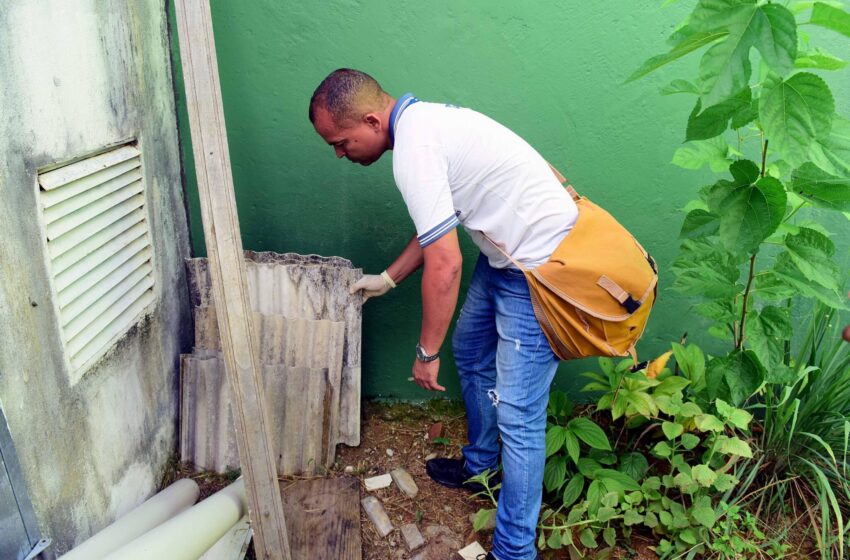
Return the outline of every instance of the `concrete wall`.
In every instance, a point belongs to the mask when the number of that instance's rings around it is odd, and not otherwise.
[[[171,75],[165,2],[103,2],[92,0],[6,0],[0,6],[0,278],[0,398],[44,535],[54,539],[56,552],[65,551],[146,498],[158,486],[166,464],[175,449],[178,355],[187,346],[190,322],[182,261],[189,253]],[[155,266],[156,302],[152,312],[76,383],[71,384],[64,363],[45,259],[45,246],[37,217],[36,169],[84,155],[129,138],[136,138],[142,151]]]
[[[247,249],[342,255],[372,274],[385,269],[415,231],[393,180],[390,153],[368,169],[335,159],[332,150],[314,133],[306,114],[313,88],[332,70],[346,66],[368,71],[395,97],[409,91],[424,100],[449,102],[483,111],[523,136],[571,180],[578,190],[611,211],[650,250],[661,266],[660,298],[638,352],[647,359],[689,330],[692,341],[706,326],[687,310],[693,302],[671,291],[670,265],[680,244],[677,238],[683,217],[679,210],[704,185],[717,180],[709,173],[686,171],[670,165],[674,151],[682,144],[693,99],[685,95],[659,96],[658,89],[674,78],[695,76],[698,57],[676,63],[636,83],[622,83],[644,60],[667,49],[665,39],[693,5],[687,2],[665,4],[657,0],[633,0],[626,2],[543,0],[532,2],[452,1],[329,0],[319,3],[219,0],[212,7],[223,95],[243,241]],[[420,287],[418,274],[384,297],[369,301],[364,308],[363,395],[420,399],[435,396],[408,382],[420,324]],[[204,251],[189,142],[183,144],[194,249],[200,254]],[[840,112],[846,115],[850,100],[850,72],[827,73]],[[828,32],[809,26],[813,41],[846,60],[850,54],[845,40],[835,33],[833,46]],[[596,363],[563,363],[555,383],[568,389],[585,383],[575,374]],[[451,359],[442,361],[440,379],[450,396],[460,396]],[[465,234],[459,233],[465,250],[464,283],[469,279],[477,251]],[[181,90],[178,86],[181,137],[189,136]],[[849,224],[843,219],[832,231],[846,236]]]

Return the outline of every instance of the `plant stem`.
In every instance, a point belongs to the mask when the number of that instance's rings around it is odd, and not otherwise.
[[[745,326],[748,303],[748,298],[751,288],[754,276],[756,253],[753,253],[750,259],[750,263],[748,279],[744,293],[744,297],[742,305],[742,311],[739,335],[735,347],[736,350],[741,349],[745,338]]]
[[[808,202],[804,200],[804,201],[799,204],[796,208],[795,207],[783,221],[788,222],[796,213],[799,210]]]
[[[768,143],[768,139],[765,139],[763,144],[762,157],[762,162],[760,175],[762,178],[765,176],[766,166],[766,159]]]
[[[599,522],[599,519],[589,519],[572,523],[560,525],[552,525],[548,526],[542,523],[537,526],[538,528],[546,530],[565,529],[578,526],[586,525]],[[620,515],[611,517],[608,521],[623,518],[624,516]]]

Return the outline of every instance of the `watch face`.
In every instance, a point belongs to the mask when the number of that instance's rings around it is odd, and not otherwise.
[[[438,353],[430,356],[426,353],[425,349],[420,345],[416,345],[416,355],[418,360],[425,362],[429,362],[434,360],[438,358]]]

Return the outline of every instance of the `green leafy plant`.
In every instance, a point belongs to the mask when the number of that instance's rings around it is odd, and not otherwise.
[[[835,245],[819,217],[836,212],[850,213],[850,120],[835,113],[835,99],[822,73],[843,70],[848,63],[816,45],[807,31],[818,27],[850,37],[850,15],[842,2],[727,0],[700,0],[670,37],[670,51],[647,60],[628,80],[638,79],[684,56],[701,53],[696,78],[674,79],[660,93],[694,96],[694,103],[685,128],[685,145],[674,154],[673,163],[686,169],[708,168],[725,176],[698,191],[699,197],[685,207],[680,254],[672,265],[675,289],[699,299],[693,310],[711,322],[709,333],[729,343],[727,354],[709,357],[704,370],[705,390],[696,400],[703,406],[716,400],[754,409],[762,419],[755,457],[737,466],[748,484],[739,486],[739,499],[757,498],[756,511],[773,516],[792,508],[791,522],[801,517],[810,522],[824,558],[843,553],[850,499],[845,469],[850,394],[843,388],[850,376],[845,360],[820,358],[829,353],[815,334],[795,337],[793,312],[810,307],[817,315],[809,332],[823,331],[815,324],[846,307]]]
[[[756,516],[738,506],[731,506],[724,502],[720,502],[719,507],[722,516],[711,530],[712,535],[709,549],[714,557],[725,559],[752,558],[778,559],[784,558],[790,549],[790,545],[780,542],[778,538],[769,539],[762,529],[761,524]]]
[[[494,484],[493,479],[498,471],[488,469],[483,472],[470,478],[466,482],[479,484],[483,487],[482,491],[475,494],[475,496],[484,498],[490,501],[494,507],[492,508],[481,508],[476,514],[473,521],[473,530],[478,531],[495,519],[497,504],[498,506],[497,493],[501,486],[501,483]]]
[[[598,360],[603,373],[589,372],[584,375],[592,380],[584,390],[602,392],[596,411],[610,411],[609,431],[619,432],[617,449],[631,449],[618,454],[612,453],[602,430],[588,419],[560,417],[551,413],[570,408],[560,406],[567,398],[556,392],[551,396],[549,409],[552,419],[547,436],[548,469],[557,474],[545,481],[549,506],[541,516],[538,544],[540,548],[572,548],[575,555],[580,549],[593,550],[594,558],[610,555],[619,538],[628,538],[634,528],[654,532],[660,539],[656,550],[663,558],[678,554],[702,554],[708,551],[713,528],[718,519],[715,496],[731,490],[739,481],[729,471],[739,458],[753,456],[749,444],[743,436],[753,418],[749,413],[718,400],[711,412],[684,398],[684,391],[693,381],[699,379],[701,351],[679,345],[677,350],[690,360],[681,372],[693,378],[676,375],[663,366],[672,351],[653,363],[645,370],[632,373],[627,360],[616,363],[606,358]],[[586,421],[591,423],[585,438],[566,436]]]
[[[848,535],[847,522],[850,503],[850,479],[847,475],[848,440],[850,436],[850,347],[839,338],[839,325],[833,322],[834,310],[818,304],[812,311],[806,334],[794,359],[796,378],[788,385],[770,384],[765,387],[762,404],[758,405],[762,412],[760,437],[754,442],[760,454],[748,467],[755,472],[751,484],[741,487],[739,494],[741,503],[748,503],[768,517],[780,516],[791,510],[791,521],[801,518],[812,525],[819,548],[828,552],[831,544],[836,545],[834,535]]]

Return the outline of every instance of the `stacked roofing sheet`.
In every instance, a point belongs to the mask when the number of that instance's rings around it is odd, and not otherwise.
[[[261,365],[273,442],[276,447],[279,474],[313,473],[319,464],[333,464],[337,443],[360,445],[360,358],[361,298],[348,295],[349,286],[361,275],[346,259],[308,255],[246,252],[247,280],[254,315],[255,337]],[[231,393],[222,358],[219,333],[206,259],[191,259],[186,262],[195,321],[195,347],[192,354],[182,355],[181,408],[181,458],[201,468],[222,472],[239,465],[231,406]]]

